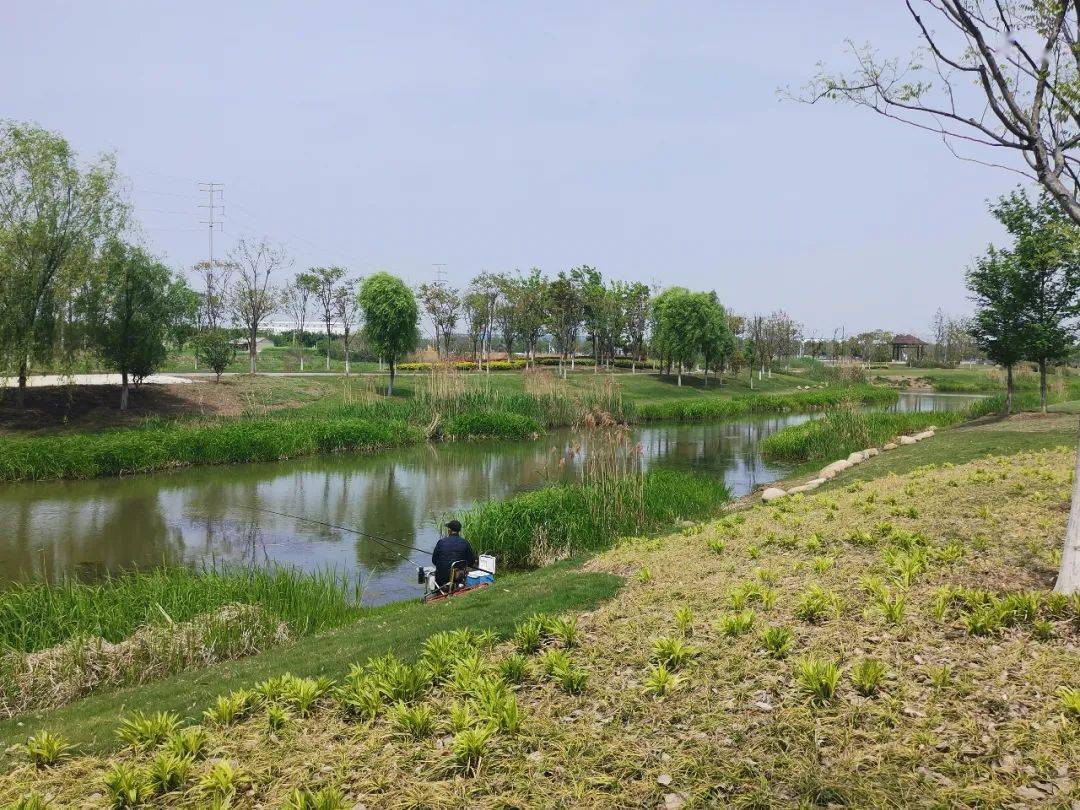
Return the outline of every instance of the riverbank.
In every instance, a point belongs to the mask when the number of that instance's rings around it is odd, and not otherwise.
[[[377,696],[373,716],[349,711],[348,697],[371,686],[362,671],[342,692],[326,691],[303,713],[286,701],[284,719],[271,726],[267,708],[257,704],[226,726],[206,725],[206,748],[164,800],[178,806],[204,806],[223,785],[209,776],[228,762],[228,789],[248,801],[278,807],[292,791],[339,790],[347,804],[393,807],[436,800],[449,806],[601,803],[614,806],[721,804],[886,806],[902,795],[926,804],[1066,805],[1078,797],[1071,765],[1080,761],[1080,677],[1075,666],[1077,606],[1049,594],[1067,511],[1055,507],[1069,498],[1074,457],[1069,450],[1045,450],[881,477],[806,497],[755,505],[692,531],[625,543],[588,563],[588,572],[628,583],[607,602],[577,614],[573,633],[546,622],[523,622],[514,639],[469,654],[470,668],[491,673],[491,698],[462,672],[410,691],[408,716]],[[91,747],[48,769],[16,763],[0,781],[0,802],[34,789],[65,805],[100,790],[116,767],[142,784],[156,750],[101,751],[111,721],[95,714]],[[232,666],[258,668],[253,677],[204,683],[188,698],[126,703],[130,708],[175,708],[192,718],[218,694],[290,668],[311,674],[320,658],[310,649],[270,670],[252,658]],[[87,738],[87,724],[78,721],[79,703],[19,730],[25,735],[44,726]],[[499,621],[509,634],[516,619],[487,606],[473,618]],[[448,608],[471,609],[500,594],[494,588]],[[927,451],[964,427],[889,455]],[[368,647],[347,650],[355,660],[381,649],[368,634]],[[112,726],[126,702],[113,696]],[[391,629],[413,633],[406,622],[392,622]],[[855,469],[867,475],[876,458]]]
[[[272,405],[228,417],[152,420],[123,429],[70,431],[40,435],[10,435],[0,439],[0,482],[116,476],[204,464],[227,464],[288,459],[317,454],[345,452],[369,453],[438,439],[528,438],[553,427],[574,424],[588,412],[606,412],[621,420],[699,421],[757,414],[822,410],[848,400],[871,405],[896,401],[895,390],[858,386],[736,396],[726,392],[695,396],[690,389],[658,381],[654,375],[622,375],[622,382],[608,375],[579,372],[567,382],[548,374],[506,376],[454,375],[445,380],[431,376],[389,398],[376,393],[370,380],[349,380],[334,397],[304,379],[304,403],[293,407],[280,405],[286,394],[279,388],[270,388]],[[644,400],[642,391],[669,393],[668,401]],[[637,390],[636,398],[626,398],[627,389]]]

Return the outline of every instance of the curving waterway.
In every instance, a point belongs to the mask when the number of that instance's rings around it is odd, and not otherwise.
[[[92,578],[108,572],[168,562],[195,565],[211,562],[256,565],[279,563],[310,570],[331,568],[362,580],[365,602],[376,604],[420,595],[412,566],[388,548],[344,532],[255,511],[253,507],[304,516],[402,540],[421,549],[434,546],[440,522],[480,502],[503,498],[574,474],[573,466],[559,463],[577,439],[571,430],[556,430],[533,442],[488,442],[421,445],[374,455],[326,456],[276,463],[194,468],[134,477],[18,484],[0,487],[0,582],[72,574]],[[761,438],[781,428],[813,417],[805,415],[781,415],[703,424],[657,424],[635,428],[646,466],[699,470],[723,477],[735,496],[785,476],[789,468],[763,461],[757,448]],[[965,407],[976,397],[903,392],[898,410],[941,410]]]

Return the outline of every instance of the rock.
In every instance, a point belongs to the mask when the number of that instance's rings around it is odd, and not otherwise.
[[[839,472],[849,468],[854,465],[846,459],[832,462],[820,471],[819,477],[826,478],[830,478]]]
[[[868,458],[877,456],[881,453],[878,448],[869,448],[863,451],[863,452],[867,459]]]
[[[791,488],[787,491],[789,495],[811,491],[815,489],[827,481],[825,478],[815,478],[801,485]]]
[[[918,440],[911,436],[899,436],[899,444],[904,445],[911,445],[916,444]]]
[[[673,780],[671,776],[667,773],[663,773],[657,777],[657,783],[663,786],[669,786]]]
[[[848,456],[847,461],[852,464],[858,464],[864,461],[866,458],[864,451],[855,451]]]
[[[765,489],[762,495],[762,500],[768,502],[783,497],[787,494],[785,490],[777,487],[770,487]]]
[[[664,797],[664,810],[679,810],[686,804],[686,798],[684,794],[678,793],[667,793]]]
[[[885,451],[895,450],[898,446],[895,442],[890,442],[883,445],[882,450]]]
[[[914,438],[918,441],[934,437],[935,433],[931,430],[926,430],[921,432],[914,435]]]

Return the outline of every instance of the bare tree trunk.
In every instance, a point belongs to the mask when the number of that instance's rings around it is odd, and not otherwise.
[[[1054,589],[1056,593],[1073,594],[1080,591],[1080,452],[1078,452],[1074,472],[1074,479],[1070,513],[1065,536],[1061,564]]]
[[[24,359],[20,364],[18,376],[18,388],[16,396],[16,406],[21,409],[25,407],[25,398],[27,385],[28,367],[28,362]]]
[[[120,410],[125,412],[128,408],[129,392],[129,387],[128,374],[126,370],[121,372],[122,376],[122,384]]]
[[[349,333],[347,328],[346,328],[343,339],[344,341],[343,345],[344,353],[344,365],[345,375],[349,377],[350,371],[349,344]]]
[[[393,386],[396,372],[395,365],[393,358],[390,358],[388,362],[389,364],[389,379],[388,383],[387,396],[392,396],[393,392]]]
[[[1006,416],[1011,415],[1012,411],[1014,386],[1013,373],[1013,364],[1007,364],[1007,383],[1006,406]]]
[[[677,384],[680,388],[682,385],[682,374],[683,366],[681,361],[679,361],[677,367]]]
[[[252,374],[256,373],[257,368],[256,355],[256,349],[254,341],[249,343],[249,372]]]
[[[1047,413],[1047,379],[1046,358],[1040,358],[1039,362],[1040,384],[1040,407],[1043,414]]]

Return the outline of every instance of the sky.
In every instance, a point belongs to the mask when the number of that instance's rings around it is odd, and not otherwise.
[[[440,264],[449,282],[463,286],[475,272],[538,268],[550,274],[586,263],[612,278],[716,290],[725,305],[741,314],[786,309],[812,337],[877,328],[926,334],[933,311],[969,312],[962,276],[970,260],[1003,234],[987,212],[986,201],[1015,187],[1016,175],[955,159],[935,137],[836,103],[811,106],[780,98],[777,88],[803,86],[820,62],[845,68],[845,40],[874,43],[885,54],[906,55],[916,37],[901,0],[713,0],[709,2],[330,2],[66,2],[7,0],[0,40],[0,116],[58,130],[84,158],[115,151],[145,243],[171,266],[185,269],[207,256],[206,195],[198,192],[200,180],[223,183],[224,228],[215,238],[219,256],[240,238],[266,238],[288,251],[296,269],[337,263],[358,276],[385,269],[415,284],[432,280]]]

